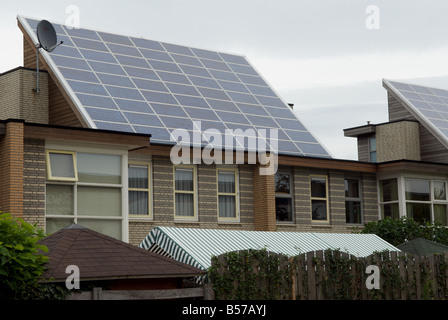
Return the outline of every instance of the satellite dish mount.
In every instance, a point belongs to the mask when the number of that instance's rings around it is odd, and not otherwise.
[[[41,48],[48,52],[52,52],[55,48],[63,43],[63,41],[58,42],[56,32],[52,24],[46,20],[43,20],[38,23],[37,28],[37,33],[38,43],[36,44],[37,52],[37,59],[36,68],[37,72],[36,75],[37,81],[36,92],[39,93],[39,51]]]

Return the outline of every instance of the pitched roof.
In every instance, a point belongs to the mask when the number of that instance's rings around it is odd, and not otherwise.
[[[404,252],[410,253],[415,255],[422,256],[438,254],[448,252],[448,246],[432,241],[422,238],[417,238],[412,240],[396,246]]]
[[[49,251],[45,254],[49,257],[43,278],[52,281],[65,281],[69,274],[65,269],[70,265],[75,265],[80,269],[80,281],[93,280],[144,278],[190,277],[200,275],[204,272],[196,268],[163,256],[156,254],[81,226],[74,224],[42,239],[39,243],[48,247]]]
[[[244,56],[195,48],[162,42],[86,29],[76,29],[60,24],[54,24],[58,39],[64,42],[51,53],[41,49],[41,56],[55,82],[61,86],[83,124],[92,128],[143,133],[151,133],[151,143],[173,145],[179,132],[173,130],[182,129],[183,134],[210,130],[200,138],[190,142],[203,146],[212,145],[216,148],[226,147],[246,151],[264,147],[241,138],[246,136],[257,137],[257,133],[265,138],[259,140],[267,150],[272,149],[280,154],[330,158],[329,152],[312,134],[289,107]],[[25,37],[34,44],[38,42],[36,30],[39,20],[19,16],[18,21]],[[216,138],[216,130],[221,134],[220,139]],[[207,134],[213,130],[213,139]]]
[[[397,99],[400,103],[416,120],[432,134],[448,149],[448,90],[407,83],[388,80],[383,80],[383,85],[390,94]]]

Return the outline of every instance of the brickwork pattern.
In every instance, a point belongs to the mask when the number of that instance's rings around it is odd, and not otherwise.
[[[260,169],[264,168],[268,168],[268,166],[260,165],[253,165],[253,183],[254,195],[253,199],[254,203],[254,229],[257,231],[276,231],[276,221],[275,198],[275,174],[260,174]]]
[[[406,159],[407,160],[420,160],[420,144],[419,125],[417,122],[403,121],[401,122],[397,122],[385,124],[377,127],[376,133],[377,143],[377,161],[381,162]]]
[[[10,213],[18,217],[23,218],[23,153],[24,142],[23,138],[24,130],[24,123],[13,121],[6,124],[6,133],[0,140],[0,210],[6,213]]]
[[[24,218],[29,222],[33,224],[37,224],[38,227],[44,229],[45,227],[45,199],[46,177],[45,150],[45,140],[26,139],[24,143],[24,183],[23,192],[24,214]]]
[[[18,68],[0,76],[0,120],[11,119],[21,119],[28,122],[48,124],[48,74],[45,72],[39,72],[39,93],[36,92],[36,71],[22,68]]]

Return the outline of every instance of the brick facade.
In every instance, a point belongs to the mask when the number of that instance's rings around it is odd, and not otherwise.
[[[45,152],[45,140],[25,139],[24,146],[24,183],[23,192],[24,214],[24,218],[31,223],[35,224],[36,223],[38,227],[44,229],[45,227],[45,191],[46,175]]]
[[[23,156],[24,140],[24,123],[20,121],[11,121],[6,123],[5,134],[0,139],[0,210],[6,213],[10,213],[18,217],[23,218],[23,194],[24,180],[23,176],[24,166]]]

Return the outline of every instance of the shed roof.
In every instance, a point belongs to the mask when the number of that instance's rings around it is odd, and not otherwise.
[[[359,257],[367,256],[377,251],[387,250],[392,251],[401,251],[374,234],[347,234],[325,233],[290,232],[248,231],[164,227],[157,227],[152,229],[145,239],[141,242],[140,247],[155,252],[167,255],[179,261],[184,262],[202,269],[207,269],[211,263],[211,258],[227,252],[251,249],[265,249],[269,251],[290,256],[295,256],[305,252],[332,249],[337,249]]]
[[[49,260],[46,265],[47,269],[42,278],[54,281],[64,281],[68,276],[65,269],[70,265],[76,265],[80,271],[80,280],[99,280],[145,278],[191,277],[201,275],[203,271],[191,266],[140,248],[97,232],[76,224],[74,224],[42,239],[39,243],[46,246],[49,250],[47,254]]]
[[[397,249],[398,248],[404,252],[405,252],[420,256],[432,255],[434,254],[448,252],[448,246],[432,241],[422,238],[417,238],[410,241],[397,245]]]

